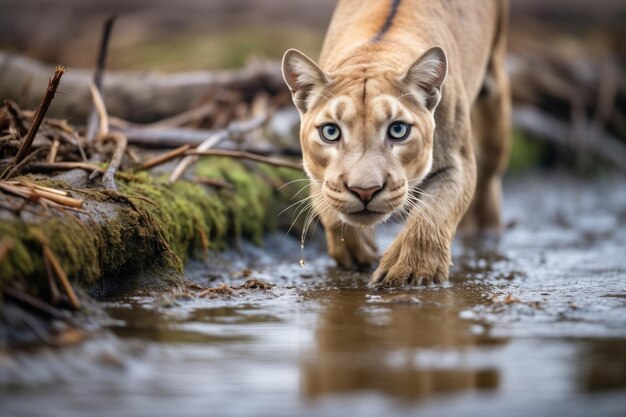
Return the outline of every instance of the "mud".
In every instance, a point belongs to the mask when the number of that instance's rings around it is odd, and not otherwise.
[[[623,176],[581,181],[553,174],[512,179],[506,185],[505,218],[509,228],[501,239],[456,241],[454,248],[455,265],[449,286],[377,291],[366,288],[367,274],[338,271],[325,256],[319,239],[306,244],[307,267],[299,268],[299,241],[272,235],[261,249],[245,244],[245,255],[225,254],[208,265],[196,264],[188,267],[188,277],[198,283],[218,288],[223,282],[239,288],[209,297],[125,297],[101,301],[111,317],[107,332],[75,348],[0,354],[0,402],[3,416],[168,416],[172,415],[261,416],[413,415],[516,416],[621,416],[626,408],[626,187]],[[378,234],[381,247],[390,244],[396,225],[385,225]]]

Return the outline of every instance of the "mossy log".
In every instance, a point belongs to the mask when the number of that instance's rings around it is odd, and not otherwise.
[[[54,178],[27,176],[29,182],[70,192],[72,197],[84,200],[82,212],[41,207],[39,203],[4,195],[0,211],[0,240],[9,242],[11,248],[0,263],[0,289],[9,286],[44,299],[48,298],[49,285],[42,250],[46,245],[56,256],[71,281],[93,295],[101,295],[121,288],[140,285],[145,290],[181,284],[184,262],[207,251],[224,249],[241,236],[260,244],[263,234],[279,226],[278,214],[287,204],[293,193],[287,189],[276,191],[280,186],[303,175],[299,170],[272,167],[225,158],[207,158],[198,163],[195,169],[195,175],[227,182],[233,186],[219,189],[187,181],[179,181],[171,185],[167,183],[167,176],[144,173],[118,178],[119,192],[88,186],[85,171],[75,171]],[[292,217],[285,215],[287,222]]]

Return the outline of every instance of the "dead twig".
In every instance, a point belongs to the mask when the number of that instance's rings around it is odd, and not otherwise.
[[[41,102],[36,111],[32,122],[13,161],[0,177],[5,178],[5,174],[9,172],[13,172],[13,168],[25,159],[31,147],[37,132],[54,97],[62,76],[68,70],[61,66],[57,66],[53,76],[49,81],[46,92]]]
[[[154,167],[168,162],[181,156],[191,149],[192,145],[187,144],[168,152],[164,153],[153,158],[145,162],[134,171],[148,170]]]
[[[135,150],[132,149],[127,147],[125,153],[127,157],[131,160],[133,164],[138,165],[142,164],[141,163],[141,159]]]
[[[36,149],[27,156],[22,161],[11,168],[6,175],[7,178],[11,178],[19,172],[20,172],[23,167],[30,162],[31,158],[32,159],[44,150],[46,149],[42,147],[43,148],[40,148]]]
[[[131,199],[133,198],[138,199],[144,201],[153,206],[157,207],[158,205],[157,203],[150,199],[146,197],[134,194],[125,194],[126,197]]]
[[[60,311],[56,309],[52,306],[37,298],[18,289],[6,286],[8,287],[1,288],[3,293],[14,299],[35,309],[45,313],[54,318],[61,319],[65,319],[65,317]]]
[[[39,190],[47,191],[58,195],[64,196],[68,196],[70,194],[69,193],[65,191],[59,190],[49,187],[42,186],[28,181],[22,180],[18,181],[6,181],[7,184],[14,185],[21,185]]]
[[[278,167],[283,167],[302,170],[302,165],[299,163],[289,161],[281,159],[268,157],[244,151],[219,150],[215,149],[213,150],[199,151],[201,150],[188,151],[185,155],[198,156],[215,156],[228,157],[238,159],[246,159],[255,161]]]
[[[196,230],[200,239],[201,246],[203,259],[207,259],[208,257],[209,245],[209,241],[205,231],[201,227],[197,225]]]
[[[54,271],[56,276],[64,290],[71,304],[74,309],[80,309],[80,303],[72,286],[67,276],[60,263],[54,254],[47,245],[43,245],[43,252],[44,258],[47,258],[51,265]]]
[[[55,138],[52,142],[49,153],[47,158],[47,162],[52,163],[55,161],[57,155],[60,142],[59,140]]]
[[[9,112],[13,123],[17,130],[20,135],[23,136],[27,133],[28,130],[20,113],[20,110],[16,103],[10,100],[6,99],[3,103]]]
[[[96,135],[99,142],[103,142],[107,140],[115,141],[115,149],[107,168],[103,174],[102,181],[105,188],[115,191],[119,191],[115,182],[115,176],[121,165],[128,143],[126,136],[120,133],[109,133],[109,127],[108,114],[100,92],[93,83],[90,83],[90,89],[94,105],[97,111],[99,122],[99,126]],[[89,178],[93,180],[99,171],[94,170]]]
[[[118,190],[115,180],[115,176],[121,165],[127,145],[127,140],[124,135],[117,133],[108,134],[108,139],[114,141],[116,144],[115,150],[108,166],[102,177],[102,182],[105,188],[116,191]]]
[[[68,142],[68,143],[76,145],[79,152],[83,161],[87,163],[87,158],[83,148],[80,142],[80,139],[77,133],[72,127],[68,125],[66,120],[61,120],[48,118],[46,120],[46,124],[59,130],[60,132],[60,138]]]
[[[101,97],[104,71],[106,65],[106,61],[110,37],[115,20],[115,16],[111,16],[105,21],[99,51],[96,67],[93,78],[93,82],[90,86],[90,90],[93,86],[99,93],[99,97]],[[86,138],[89,144],[94,141],[104,121],[99,115],[97,108],[97,104],[94,98],[87,122]]]
[[[199,152],[206,151],[222,141],[243,135],[244,134],[260,127],[268,120],[268,115],[264,114],[248,120],[231,122],[227,129],[215,133],[198,146],[197,151]],[[192,154],[181,160],[170,176],[169,181],[171,183],[176,182],[193,163],[197,160],[197,155]]]
[[[90,91],[95,112],[96,112],[98,122],[96,123],[94,128],[96,129],[95,136],[97,138],[101,138],[107,134],[109,130],[108,113],[107,113],[103,98],[99,90],[94,83],[90,83],[89,86]],[[89,141],[93,143],[93,139]]]
[[[50,291],[50,298],[52,305],[57,305],[60,299],[60,292],[54,278],[54,273],[53,268],[48,258],[44,257],[44,265],[46,270],[46,274]]]
[[[35,162],[27,165],[25,168],[28,172],[37,172],[41,173],[59,171],[64,171],[76,169],[80,169],[93,172],[96,171],[102,174],[106,171],[102,168],[94,164],[83,162],[57,162],[53,163],[41,162]]]
[[[4,182],[0,182],[0,190],[34,201],[43,200],[42,203],[46,203],[48,202],[55,203],[59,205],[78,209],[82,208],[83,201],[78,199],[59,194],[57,189],[53,192],[41,187],[37,189],[34,184],[30,185],[18,184],[17,185]]]

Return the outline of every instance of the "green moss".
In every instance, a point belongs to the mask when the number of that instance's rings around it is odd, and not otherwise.
[[[34,223],[29,223],[0,220],[0,235],[10,240],[13,245],[8,257],[4,262],[0,263],[0,284],[4,284],[11,280],[18,280],[29,287],[37,288],[47,283],[45,268],[43,262],[43,244],[48,245],[61,263],[68,276],[75,277],[78,282],[84,285],[92,283],[102,274],[98,263],[93,261],[98,259],[97,244],[97,237],[75,219],[54,217],[40,219]]]
[[[155,271],[153,280],[178,282],[186,259],[198,255],[204,235],[209,241],[209,249],[224,249],[232,237],[247,237],[260,244],[264,233],[276,226],[276,213],[287,205],[293,190],[276,191],[285,182],[302,177],[302,173],[288,168],[272,168],[259,164],[248,164],[228,158],[211,158],[200,161],[196,168],[196,174],[228,181],[234,188],[217,190],[198,184],[180,181],[172,185],[167,183],[166,177],[155,177],[147,173],[140,173],[117,180],[119,192],[100,189],[71,189],[72,196],[83,199],[87,202],[84,208],[90,214],[77,216],[61,211],[45,211],[40,206],[36,216],[13,218],[7,215],[0,222],[0,237],[10,239],[14,245],[8,257],[0,263],[0,286],[17,279],[26,287],[35,291],[48,287],[42,253],[44,245],[48,245],[57,257],[70,279],[88,289],[98,286],[110,286],[121,277],[131,277],[147,271]],[[29,181],[56,188],[70,190],[68,184],[58,180],[28,176]]]
[[[231,226],[228,231],[237,236],[245,236],[250,238],[256,243],[260,244],[264,230],[271,228],[271,221],[268,210],[273,193],[272,187],[265,182],[262,178],[249,170],[244,164],[229,158],[206,158],[197,166],[195,171],[197,175],[218,179],[224,179],[233,185],[233,189],[222,189],[218,192],[218,196],[226,207]]]

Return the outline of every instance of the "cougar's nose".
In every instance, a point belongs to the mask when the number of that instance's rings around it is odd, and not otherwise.
[[[346,185],[349,191],[359,198],[365,205],[374,198],[375,194],[381,190],[385,186],[376,186],[368,188],[352,187]]]

